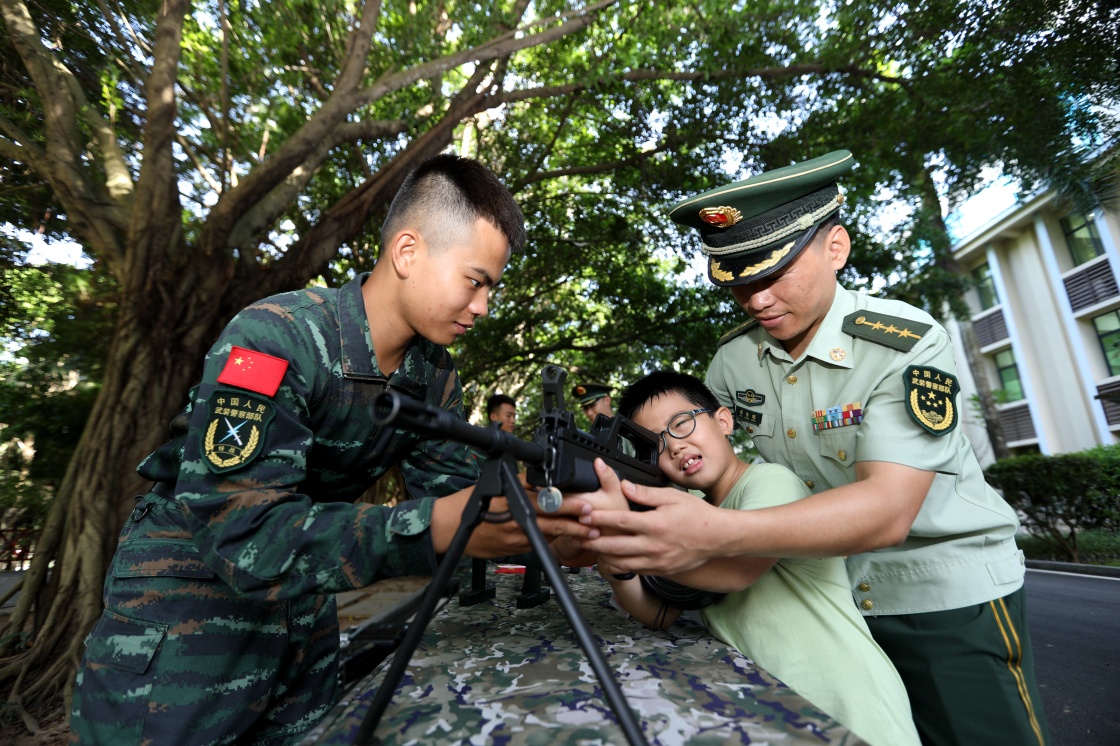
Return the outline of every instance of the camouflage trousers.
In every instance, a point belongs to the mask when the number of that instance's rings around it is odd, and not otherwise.
[[[240,595],[218,578],[201,559],[187,530],[178,503],[150,493],[142,498],[125,525],[104,586],[104,612],[86,641],[86,650],[77,681],[71,720],[71,743],[94,744],[292,744],[328,712],[336,697],[339,638],[336,606],[333,595],[305,596],[279,602],[263,602]]]

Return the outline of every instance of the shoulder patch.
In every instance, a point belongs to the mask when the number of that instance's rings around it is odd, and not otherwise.
[[[251,462],[262,452],[267,429],[275,413],[272,401],[263,397],[254,396],[235,391],[220,390],[212,392],[207,400],[208,415],[206,427],[202,435],[201,449],[207,466],[215,473],[222,473],[239,468]]]
[[[216,380],[220,383],[235,386],[266,395],[270,397],[276,393],[289,365],[288,361],[274,356],[233,345],[222,371]]]
[[[931,324],[863,310],[850,314],[844,318],[842,330],[854,337],[865,339],[907,353],[932,328]]]
[[[718,343],[717,347],[720,347],[745,333],[758,324],[755,319],[750,319],[750,320],[740,325],[721,337]]]
[[[937,436],[945,435],[954,429],[959,419],[959,415],[954,404],[960,386],[954,376],[938,369],[924,366],[910,366],[903,373],[906,409],[912,420],[928,432]]]

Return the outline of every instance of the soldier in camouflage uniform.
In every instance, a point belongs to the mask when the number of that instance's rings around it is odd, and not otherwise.
[[[384,577],[431,573],[450,541],[479,470],[471,451],[460,444],[422,440],[410,432],[375,425],[372,402],[387,387],[464,416],[461,385],[446,346],[487,312],[488,294],[525,238],[521,212],[493,175],[473,160],[438,155],[408,176],[391,207],[383,229],[380,259],[373,270],[338,289],[315,288],[268,297],[237,314],[206,357],[202,381],[172,425],[171,440],[140,464],[139,473],[154,483],[127,520],[104,587],[104,614],[87,640],[72,709],[72,741],[82,743],[137,744],[294,743],[327,712],[335,700],[339,641],[334,593],[359,588]],[[467,553],[490,558],[528,550],[528,542],[515,523],[483,523],[474,533]],[[396,463],[413,499],[392,508],[352,502]],[[580,505],[539,521],[546,535],[586,531],[569,517]]]
[[[958,377],[948,334],[929,314],[906,304],[843,289],[835,279],[851,252],[850,238],[837,218],[844,199],[836,181],[855,164],[850,152],[838,151],[797,165],[784,167],[688,199],[671,208],[670,219],[700,231],[711,282],[727,288],[752,319],[722,339],[705,381],[767,461],[790,467],[813,494],[789,505],[723,515],[669,490],[626,489],[627,498],[659,508],[649,512],[592,514],[587,520],[601,527],[626,530],[628,536],[600,538],[588,543],[618,569],[673,574],[716,556],[846,557],[851,598],[903,679],[923,744],[1046,744],[1047,726],[1034,674],[1023,587],[1026,563],[1014,540],[1018,522],[1014,511],[986,482],[968,440],[961,431]]]

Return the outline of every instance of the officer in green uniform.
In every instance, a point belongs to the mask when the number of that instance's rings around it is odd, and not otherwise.
[[[590,382],[575,385],[572,390],[572,396],[588,419],[593,423],[597,416],[601,414],[609,418],[615,416],[612,407],[611,386],[601,383]]]
[[[390,388],[464,417],[462,387],[446,347],[488,312],[488,294],[525,238],[522,214],[505,188],[481,164],[453,156],[436,156],[406,177],[384,223],[380,257],[374,269],[338,289],[314,288],[272,296],[246,308],[232,320],[207,355],[201,382],[171,427],[171,440],[140,464],[138,472],[153,484],[126,522],[104,586],[104,613],[88,638],[73,702],[71,725],[74,742],[110,744],[294,743],[327,712],[336,699],[339,640],[334,593],[362,587],[387,576],[430,574],[447,548],[480,470],[467,446],[430,440],[374,422],[373,401]],[[475,556],[495,558],[530,549],[516,523],[480,524],[466,551]],[[413,499],[391,508],[353,502],[395,463]],[[539,519],[546,535],[587,531],[562,515]]]
[[[791,505],[724,515],[672,491],[624,487],[626,497],[658,508],[644,513],[592,513],[586,523],[627,532],[584,543],[619,569],[671,575],[718,556],[846,556],[853,600],[905,681],[922,742],[934,744],[1045,744],[1049,738],[1035,679],[1024,605],[1024,560],[1013,539],[1019,523],[1012,509],[988,486],[960,423],[962,405],[949,335],[931,316],[905,303],[875,298],[840,287],[835,276],[849,258],[850,238],[837,219],[844,198],[836,181],[854,165],[850,152],[839,151],[801,164],[771,171],[680,202],[669,212],[672,220],[700,231],[711,282],[729,290],[752,319],[723,338],[706,380],[767,461],[789,466],[815,494]]]

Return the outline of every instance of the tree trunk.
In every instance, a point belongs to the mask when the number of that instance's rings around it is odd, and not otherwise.
[[[962,333],[965,356],[977,391],[986,431],[996,460],[1010,457],[1001,421],[992,394],[983,357],[976,341],[971,318],[960,318],[958,323]],[[917,180],[926,219],[930,222],[931,235],[936,246],[935,253],[936,259],[946,271],[957,277],[965,277],[964,273],[952,253],[952,244],[947,227],[941,215],[940,201],[933,180],[928,171],[923,169]]]
[[[157,325],[172,331],[175,325],[152,324],[153,315],[134,308],[123,312],[108,357],[103,386],[53,504],[40,543],[5,634],[21,634],[21,639],[9,639],[1,653],[11,654],[18,641],[24,650],[7,659],[0,673],[0,683],[9,688],[6,699],[17,698],[27,705],[54,697],[69,681],[80,657],[82,641],[100,614],[103,579],[124,517],[130,511],[133,496],[147,490],[135,470],[138,463],[164,441],[168,421],[185,403],[185,395],[196,376],[204,350],[186,349],[167,338],[167,334],[148,334],[143,331]],[[192,296],[195,309],[215,309],[220,305],[211,297]],[[30,673],[33,683],[24,689],[23,683]]]

